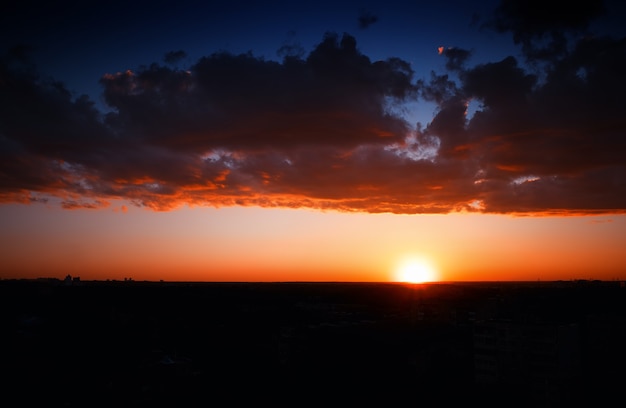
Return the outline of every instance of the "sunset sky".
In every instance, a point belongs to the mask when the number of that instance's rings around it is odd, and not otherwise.
[[[468,281],[626,279],[626,24],[626,8],[621,1],[572,2],[568,10],[550,7],[550,1],[270,1],[266,2],[136,1],[61,1],[44,4],[27,0],[0,8],[0,279],[78,276],[85,280],[117,279],[186,281],[402,281],[401,266],[428,269],[429,280]]]

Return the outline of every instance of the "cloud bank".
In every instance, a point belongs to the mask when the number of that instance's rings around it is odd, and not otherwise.
[[[103,76],[100,80],[108,112],[101,112],[87,96],[73,97],[64,85],[37,72],[17,47],[0,60],[0,201],[25,203],[59,197],[64,208],[102,208],[116,198],[156,210],[171,210],[183,205],[289,207],[371,212],[414,213],[484,212],[534,215],[626,213],[626,39],[593,35],[587,31],[588,20],[601,10],[592,4],[592,13],[581,11],[569,20],[544,14],[541,24],[530,24],[522,2],[505,1],[485,27],[512,34],[523,50],[524,62],[512,57],[470,66],[472,52],[455,47],[439,49],[448,71],[417,79],[410,64],[398,57],[376,62],[360,52],[355,37],[328,33],[308,55],[286,55],[280,63],[245,54],[217,53],[201,58],[184,70],[173,65],[186,55],[182,50],[166,54],[164,62]],[[398,114],[404,104],[421,100],[436,103],[437,111],[430,124],[413,124]]]

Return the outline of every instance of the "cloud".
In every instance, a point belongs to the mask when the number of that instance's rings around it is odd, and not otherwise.
[[[447,59],[446,64],[446,69],[451,71],[460,70],[471,56],[471,52],[460,48],[452,47],[445,48],[439,46],[438,51],[440,55],[445,55]]]
[[[472,52],[456,47],[441,49],[447,71],[433,74],[429,79],[416,79],[409,63],[397,57],[375,62],[359,50],[355,37],[328,33],[310,53],[284,52],[282,61],[267,61],[250,53],[237,55],[223,52],[202,57],[184,69],[156,63],[131,70],[103,75],[100,81],[108,111],[101,113],[87,96],[73,97],[64,85],[40,75],[20,52],[0,60],[0,202],[29,202],[57,196],[63,208],[103,208],[118,199],[163,212],[183,205],[224,206],[302,207],[346,211],[409,213],[488,212],[536,215],[622,213],[626,211],[626,98],[626,40],[595,36],[568,39],[568,53],[556,48],[540,69],[510,56],[494,62],[471,65]],[[422,100],[437,104],[437,112],[430,123],[413,125],[397,113],[404,104]],[[512,24],[524,20],[510,20],[506,30],[531,35]],[[478,106],[474,115],[468,115],[468,105]]]
[[[174,65],[183,60],[187,57],[187,53],[186,52],[182,50],[177,50],[179,51],[171,51],[165,54],[163,61],[167,64],[169,64]]]
[[[233,55],[221,53],[202,58],[186,72],[154,64],[140,71],[111,74],[102,78],[105,101],[118,112],[106,119],[109,125],[125,133],[124,137],[173,151],[202,152],[217,148],[233,149],[244,148],[282,148],[307,144],[322,144],[348,146],[366,143],[381,143],[388,137],[399,138],[406,129],[404,121],[387,113],[385,107],[387,98],[400,100],[410,98],[413,91],[412,72],[408,64],[397,60],[372,62],[357,50],[355,39],[349,36],[328,35],[306,59],[288,58],[282,63],[260,59],[250,54]]]
[[[90,201],[83,201],[67,200],[61,202],[61,207],[65,209],[96,209],[109,207],[110,203],[98,200]]]
[[[363,10],[360,13],[358,20],[358,24],[360,29],[366,29],[370,27],[374,23],[378,22],[378,17],[375,15],[367,11]]]
[[[603,0],[590,0],[567,4],[567,10],[563,11],[563,4],[557,1],[533,0],[501,0],[492,18],[484,22],[484,27],[492,28],[499,32],[512,34],[514,42],[521,45],[526,56],[530,58],[546,58],[555,54],[561,54],[566,51],[567,35],[585,33],[591,22],[595,19],[605,14],[607,10]]]
[[[626,120],[617,112],[626,110],[624,73],[619,67],[626,67],[626,41],[603,38],[586,38],[577,42],[569,54],[548,67],[543,79],[523,69],[512,56],[498,62],[479,65],[459,72],[461,85],[449,92],[445,101],[440,103],[441,109],[427,130],[442,137],[442,153],[454,157],[454,153],[464,152],[466,157],[477,160],[478,184],[481,188],[480,198],[488,212],[531,212],[541,210],[547,212],[622,212],[626,206],[626,196],[620,193],[626,186],[626,162],[623,155],[626,150]],[[458,100],[478,100],[482,108],[469,120],[462,122]]]

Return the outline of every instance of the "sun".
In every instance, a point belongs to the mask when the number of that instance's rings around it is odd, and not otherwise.
[[[405,259],[399,263],[395,271],[395,275],[396,281],[410,283],[422,283],[431,282],[437,280],[437,274],[433,265],[426,260],[422,259],[411,258],[409,259]]]

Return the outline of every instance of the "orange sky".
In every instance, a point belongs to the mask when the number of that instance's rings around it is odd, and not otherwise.
[[[425,259],[435,267],[440,281],[513,280],[626,279],[626,253],[623,246],[626,241],[626,216],[544,217],[518,217],[470,214],[419,215],[368,214],[246,207],[213,208],[199,207],[160,212],[130,207],[125,212],[119,203],[103,210],[65,210],[40,204],[5,206],[0,214],[3,228],[0,232],[0,278],[80,276],[84,280],[123,279],[181,281],[388,281],[396,279],[395,270],[403,258],[412,257]]]

